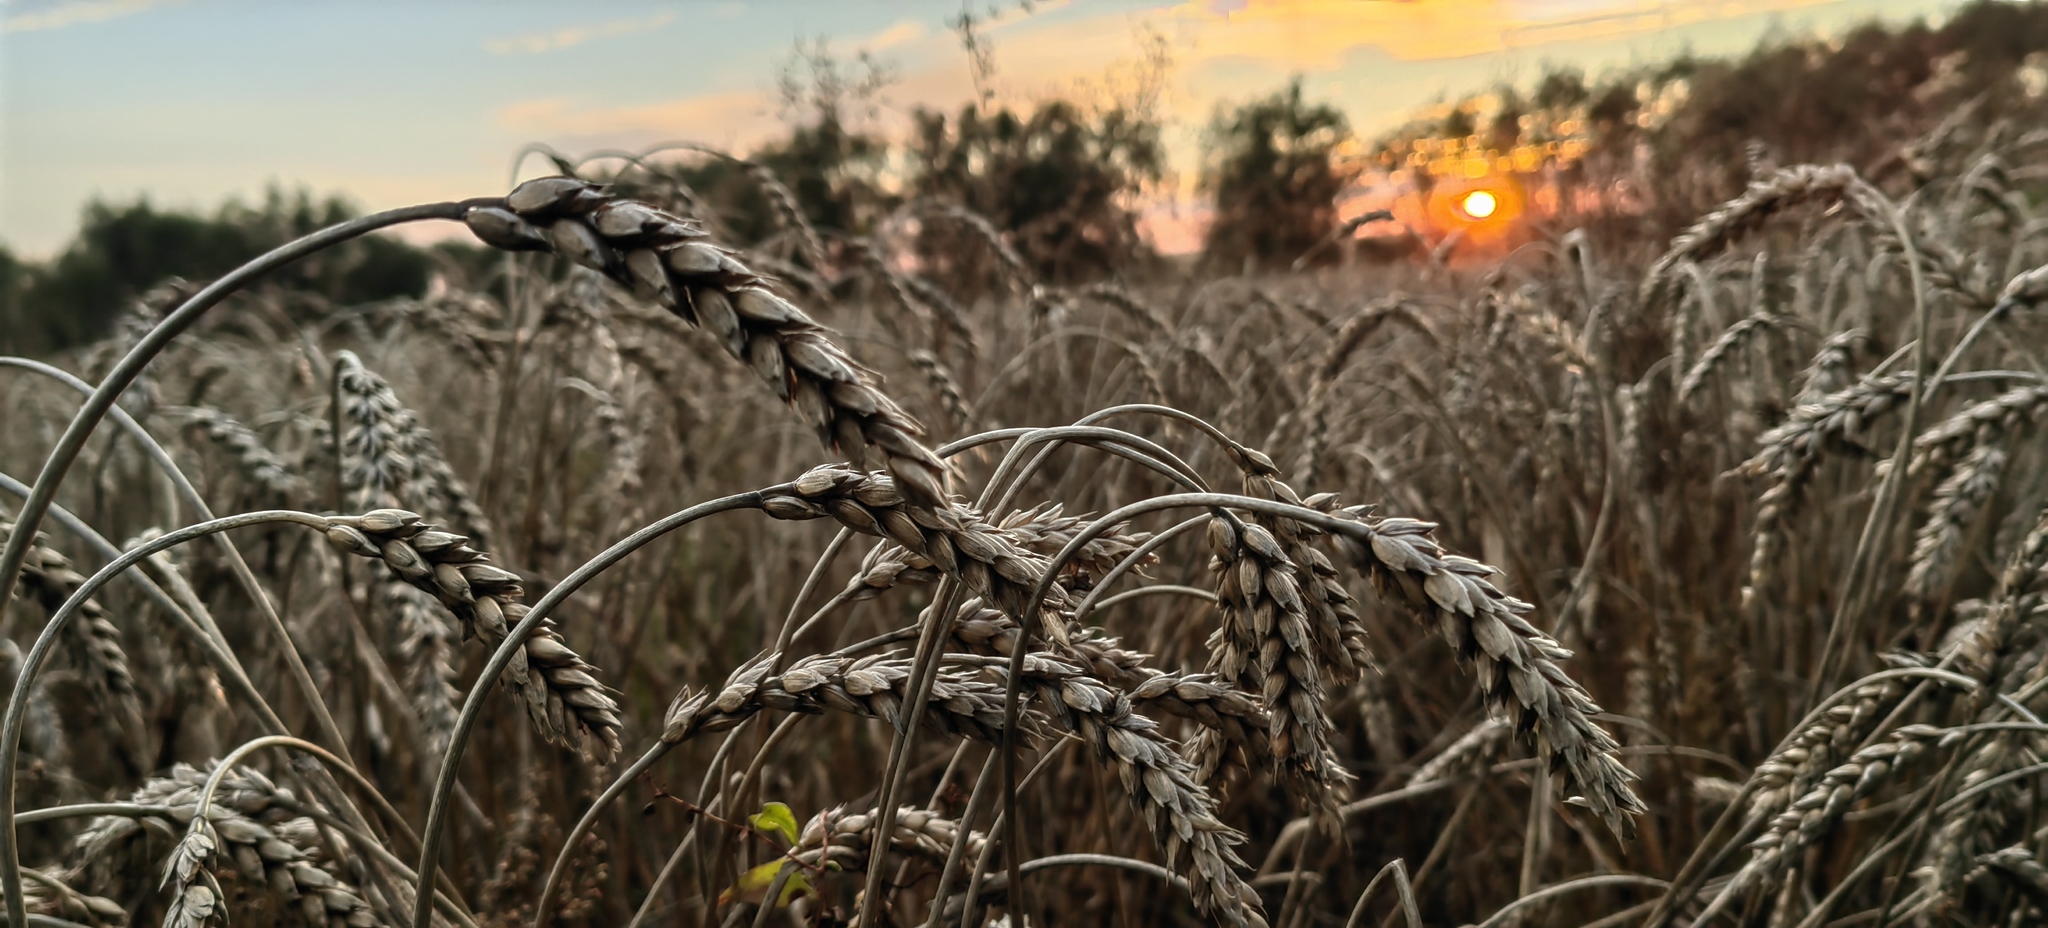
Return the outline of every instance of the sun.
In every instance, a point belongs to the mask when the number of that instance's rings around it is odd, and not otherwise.
[[[1459,202],[1459,210],[1470,219],[1481,220],[1491,217],[1498,210],[1499,204],[1496,194],[1483,190],[1475,190],[1465,195]]]

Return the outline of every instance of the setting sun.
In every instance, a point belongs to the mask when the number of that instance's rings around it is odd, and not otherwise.
[[[1462,213],[1472,219],[1485,219],[1493,216],[1498,207],[1498,200],[1493,193],[1483,190],[1469,192],[1460,200],[1459,207]]]

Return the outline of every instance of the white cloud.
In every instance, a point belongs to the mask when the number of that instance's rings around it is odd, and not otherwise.
[[[677,16],[672,12],[663,12],[643,19],[624,19],[595,24],[567,27],[550,32],[542,32],[487,39],[483,46],[491,53],[500,55],[539,54],[580,45],[593,40],[658,29],[672,23]]]
[[[858,43],[858,47],[871,51],[881,51],[912,43],[924,37],[928,31],[924,24],[918,21],[906,20],[894,24],[862,42]]]
[[[0,19],[0,33],[21,33],[59,29],[69,26],[101,22],[143,12],[159,4],[156,0],[78,0],[79,1],[53,4],[34,12],[20,13]]]

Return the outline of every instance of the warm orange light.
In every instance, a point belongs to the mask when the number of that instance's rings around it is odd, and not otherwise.
[[[1468,218],[1482,220],[1493,216],[1499,206],[1498,200],[1494,194],[1485,190],[1476,190],[1468,193],[1459,201],[1459,208]]]

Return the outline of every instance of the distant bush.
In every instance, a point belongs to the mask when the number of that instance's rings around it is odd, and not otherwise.
[[[84,209],[80,229],[71,243],[46,264],[32,265],[0,255],[0,346],[9,352],[48,352],[96,339],[128,304],[157,283],[173,276],[196,280],[213,278],[287,241],[357,215],[354,208],[339,197],[317,202],[304,190],[290,195],[273,188],[256,207],[232,200],[211,216],[186,211],[158,209],[145,198],[125,205],[94,201]],[[323,292],[342,305],[423,294],[434,262],[427,252],[391,238],[368,237],[325,251],[270,276],[270,286]]]

